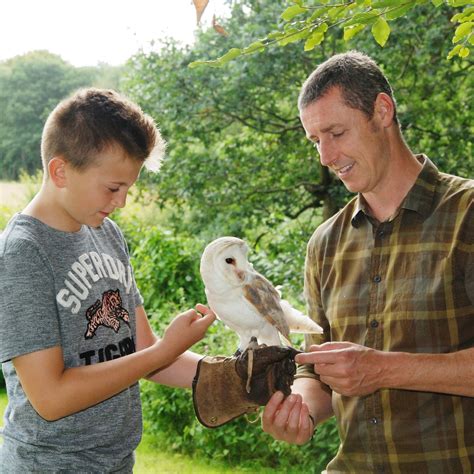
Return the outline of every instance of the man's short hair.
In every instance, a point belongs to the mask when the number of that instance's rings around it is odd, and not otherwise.
[[[306,80],[303,85],[298,100],[298,106],[300,111],[326,94],[333,87],[339,88],[347,106],[362,111],[369,119],[373,117],[375,101],[378,94],[383,92],[390,96],[394,104],[394,122],[398,123],[396,112],[396,105],[392,89],[387,79],[375,61],[365,54],[355,51],[335,55],[317,67]]]
[[[60,102],[50,114],[45,124],[42,135],[41,150],[43,166],[47,175],[47,165],[52,158],[61,156],[77,169],[82,170],[93,164],[97,154],[109,146],[119,145],[131,159],[144,163],[147,168],[156,171],[164,153],[165,143],[158,130],[153,119],[142,111],[139,106],[113,90],[88,88],[78,90],[70,97]]]

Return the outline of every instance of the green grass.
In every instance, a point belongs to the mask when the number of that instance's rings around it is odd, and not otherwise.
[[[181,455],[171,453],[161,452],[151,436],[145,434],[136,452],[136,464],[134,470],[134,474],[155,474],[159,473],[174,474],[219,474],[244,473],[255,472],[255,470],[247,470],[232,468],[223,464],[198,460]],[[3,426],[3,414],[7,404],[7,397],[4,389],[0,389],[0,426]],[[264,471],[258,471],[263,474]]]

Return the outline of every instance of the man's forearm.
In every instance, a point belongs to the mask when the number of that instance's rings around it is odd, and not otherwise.
[[[474,397],[474,348],[457,352],[442,354],[403,353],[399,352],[389,353],[382,353],[384,369],[381,388],[391,388],[453,394],[463,396]]]

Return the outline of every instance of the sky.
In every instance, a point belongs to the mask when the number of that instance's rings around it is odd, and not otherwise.
[[[131,56],[140,49],[147,51],[157,48],[150,45],[152,41],[169,35],[186,44],[192,44],[196,27],[196,13],[192,0],[0,0],[0,61],[34,50],[47,50],[58,55],[76,67],[97,65],[101,62],[116,65],[122,64]],[[210,0],[200,23],[205,27],[210,25],[213,14],[220,15],[225,13],[224,0]]]

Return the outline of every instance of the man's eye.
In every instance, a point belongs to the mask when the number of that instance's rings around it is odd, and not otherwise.
[[[340,132],[331,134],[334,136],[332,137],[339,137],[343,135],[344,133],[344,131]]]
[[[108,188],[110,192],[113,192],[114,193],[119,191],[119,188]]]
[[[232,258],[226,258],[225,261],[227,264],[234,264],[235,262],[236,261]]]

